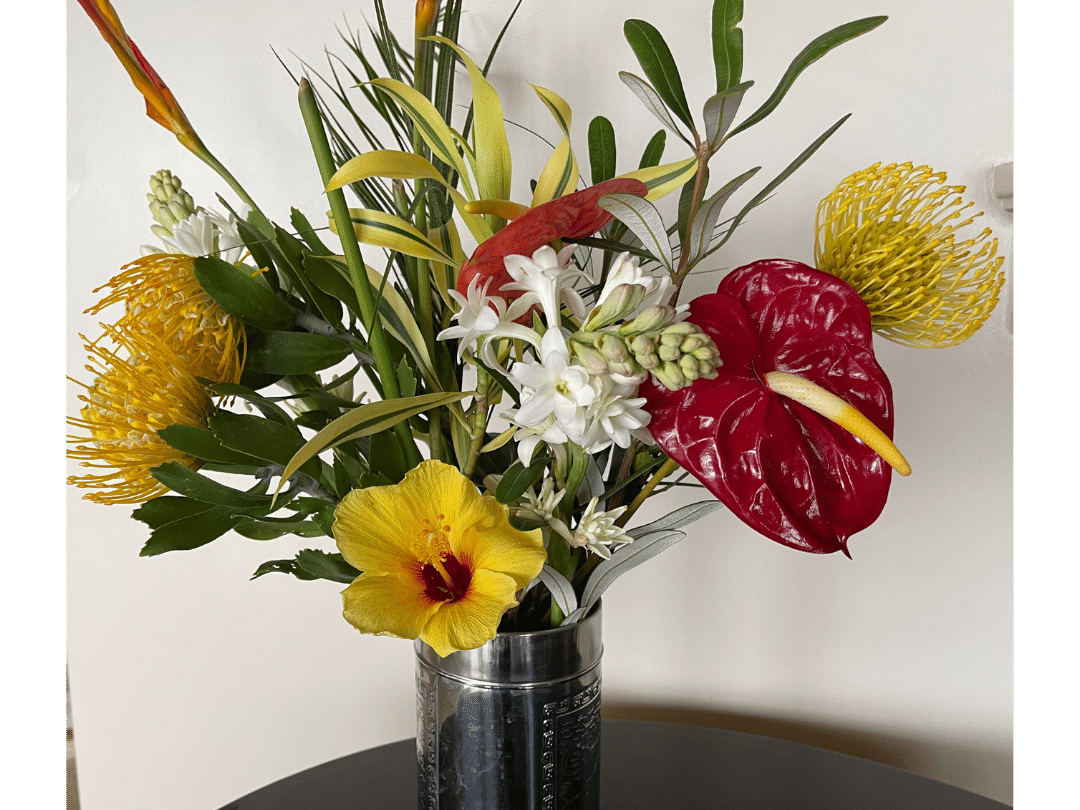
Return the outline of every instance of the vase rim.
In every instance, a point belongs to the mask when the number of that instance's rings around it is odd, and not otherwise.
[[[533,631],[519,631],[500,633],[480,647],[456,652],[442,658],[427,644],[417,638],[414,648],[418,662],[443,676],[475,684],[492,686],[511,685],[521,689],[575,677],[597,666],[602,654],[602,610],[599,603],[586,618],[572,625]]]

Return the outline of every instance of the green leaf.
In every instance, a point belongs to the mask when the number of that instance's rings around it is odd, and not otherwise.
[[[688,231],[686,242],[682,249],[689,254],[684,267],[692,267],[704,256],[710,245],[713,235],[713,230],[723,206],[734,192],[759,171],[760,167],[756,167],[729,182],[700,206]]]
[[[743,16],[743,0],[714,0],[712,15],[712,38],[713,54],[717,83],[717,93],[721,93],[740,82],[743,64],[743,44],[742,31],[737,27]]]
[[[235,217],[239,234],[258,267],[264,270],[263,274],[272,290],[278,289],[277,276],[275,265],[271,252],[266,249],[266,239],[263,234],[239,217]]]
[[[304,443],[303,436],[294,428],[255,415],[219,411],[208,419],[210,429],[221,444],[248,457],[284,466]],[[310,462],[302,468],[303,472],[318,480],[321,473],[320,465]]]
[[[677,221],[675,232],[681,236],[685,235],[696,184],[687,182],[682,188],[679,199]],[[709,168],[705,167],[699,192],[703,194],[708,186],[710,175]],[[685,245],[682,245],[680,250],[685,252]]]
[[[302,580],[311,580],[316,579],[299,568],[295,560],[273,560],[261,564],[252,575],[251,580],[255,579],[269,573],[278,573],[291,574]]]
[[[206,511],[212,507],[205,503],[187,498],[176,496],[161,496],[145,502],[132,512],[132,518],[142,522],[152,529],[156,529],[168,523]]]
[[[212,430],[196,426],[180,425],[172,425],[158,431],[158,435],[172,448],[205,461],[258,467],[263,466],[259,459],[223,446]]]
[[[269,399],[258,394],[249,388],[242,385],[229,383],[215,383],[208,386],[208,390],[216,396],[235,397],[250,403],[267,417],[287,426],[293,426],[292,417],[279,406]]]
[[[727,230],[723,239],[713,248],[708,251],[709,254],[721,247],[731,238],[736,228],[751,210],[764,201],[782,182],[802,165],[850,116],[849,114],[844,116],[819,137],[798,156],[778,175],[757,194],[739,213],[732,221]]]
[[[371,436],[371,446],[369,462],[372,472],[384,475],[393,483],[397,483],[401,481],[410,468],[394,435],[388,431],[382,431]]]
[[[268,573],[284,573],[291,574],[303,580],[325,579],[350,585],[361,572],[348,564],[340,553],[328,553],[320,550],[304,549],[299,552],[294,560],[276,560],[263,563],[252,576],[252,580]]]
[[[340,443],[387,430],[405,419],[433,408],[455,402],[468,396],[475,396],[475,392],[452,392],[448,393],[434,393],[411,397],[380,401],[358,406],[332,422],[308,441],[292,458],[282,474],[278,487],[279,492],[287,479],[309,459],[326,449]]]
[[[643,104],[662,124],[673,132],[682,140],[692,146],[690,140],[681,132],[667,108],[654,88],[642,79],[628,72],[620,72],[619,77],[634,93]]]
[[[326,336],[303,332],[285,332],[278,331],[259,333],[249,338],[246,368],[269,374],[290,375],[312,373],[335,365],[350,355],[350,346],[346,343]]]
[[[652,168],[658,166],[663,155],[666,143],[666,133],[663,129],[656,132],[647,144],[639,163],[639,169],[643,169]]]
[[[599,200],[598,205],[624,224],[637,237],[648,252],[670,270],[673,270],[673,258],[671,245],[661,216],[655,207],[646,200],[633,194],[621,193],[607,194]]]
[[[337,264],[316,256],[309,255],[303,258],[303,267],[310,281],[323,292],[338,299],[357,317],[361,317],[361,309],[351,282],[346,273],[341,270]]]
[[[328,553],[320,550],[304,549],[297,554],[296,561],[299,567],[311,576],[343,583],[350,584],[361,572],[345,561],[341,553]]]
[[[279,538],[286,535],[294,535],[306,538],[326,536],[321,527],[316,522],[299,520],[286,522],[269,522],[260,520],[256,518],[244,518],[234,528],[237,533],[249,539],[264,541]]]
[[[153,556],[170,551],[189,550],[205,545],[230,531],[244,518],[244,514],[235,514],[229,509],[222,506],[216,506],[211,508],[168,523],[154,530],[140,552],[140,556]]]
[[[152,476],[171,490],[181,495],[206,503],[222,506],[244,508],[265,508],[271,506],[271,498],[266,495],[253,494],[234,489],[200,475],[179,462],[171,461],[150,470]]]
[[[616,145],[614,129],[610,121],[602,116],[596,116],[590,123],[588,133],[589,152],[592,184],[596,184],[614,178],[616,169]]]
[[[509,468],[500,480],[495,493],[496,499],[499,503],[510,504],[514,502],[537,481],[546,466],[546,459],[542,458],[531,463],[528,467],[524,467],[520,461],[515,461]]]
[[[730,133],[730,137],[758,123],[775,109],[800,73],[834,48],[877,27],[888,19],[884,16],[876,16],[855,21],[839,26],[815,39],[795,57],[773,92],[764,104]]]
[[[624,22],[624,34],[645,74],[663,100],[675,115],[693,130],[693,123],[677,67],[666,43],[656,28],[644,21],[632,19]]]
[[[199,283],[208,294],[228,312],[243,322],[264,330],[281,328],[291,322],[293,312],[291,307],[266,286],[251,275],[249,270],[236,266],[216,257],[199,257],[194,260],[194,273]]]
[[[706,139],[709,146],[715,149],[722,141],[734,120],[746,91],[753,85],[754,81],[748,81],[734,86],[711,97],[706,101],[703,110],[706,128]]]
[[[290,219],[294,229],[312,252],[319,255],[327,255],[332,252],[321,240],[317,235],[306,216],[296,208],[291,208]]]

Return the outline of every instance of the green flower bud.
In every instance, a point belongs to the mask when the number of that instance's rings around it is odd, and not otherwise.
[[[619,327],[618,333],[623,336],[653,333],[672,323],[677,314],[674,308],[666,306],[655,305],[646,309],[632,321]]]
[[[151,226],[151,230],[160,237],[171,237],[173,233],[173,225],[186,219],[196,212],[196,208],[193,199],[182,187],[180,178],[173,176],[169,170],[162,170],[151,176],[149,183],[152,193],[147,195],[150,210],[158,226]]]
[[[677,391],[686,386],[688,382],[683,374],[681,369],[678,364],[671,362],[666,362],[660,367],[651,372],[657,380],[659,382],[671,391]]]
[[[569,343],[570,351],[592,375],[597,376],[608,374],[609,364],[605,357],[595,348],[572,339]]]
[[[657,354],[661,360],[668,362],[677,362],[681,356],[681,353],[678,348],[679,347],[666,344],[661,344],[657,349]]]
[[[587,330],[598,330],[625,318],[639,306],[646,292],[646,288],[642,285],[632,284],[620,284],[614,288],[601,305],[591,312],[583,328]]]
[[[599,345],[599,349],[603,356],[609,361],[617,363],[624,363],[630,358],[630,354],[624,342],[620,337],[610,334],[605,334],[601,340]]]

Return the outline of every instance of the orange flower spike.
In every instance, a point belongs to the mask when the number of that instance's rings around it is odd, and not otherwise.
[[[182,144],[198,155],[204,154],[206,150],[174,96],[126,33],[117,13],[108,0],[77,0],[120,60],[136,87],[146,100],[147,116],[175,134]]]
[[[425,37],[433,33],[435,22],[438,16],[439,0],[417,0],[415,14],[415,30],[417,38]]]

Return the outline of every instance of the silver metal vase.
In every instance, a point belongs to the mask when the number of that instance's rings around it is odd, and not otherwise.
[[[418,803],[419,810],[599,810],[600,751],[600,706],[601,614],[599,606],[589,617],[575,625],[537,632],[501,634],[478,649],[457,652],[441,659],[427,644],[416,640]]]

